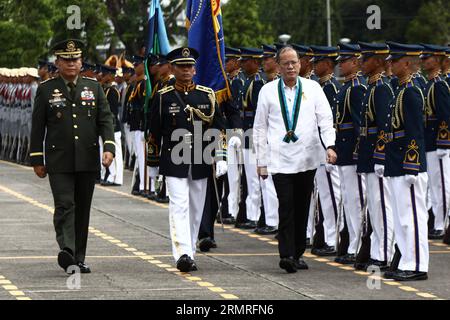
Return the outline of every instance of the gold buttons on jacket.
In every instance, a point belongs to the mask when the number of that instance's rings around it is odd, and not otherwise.
[[[79,127],[76,125],[72,126],[76,129]]]
[[[80,138],[77,136],[75,136],[75,140],[78,140]]]
[[[78,116],[75,114],[73,114],[73,118],[76,118]]]

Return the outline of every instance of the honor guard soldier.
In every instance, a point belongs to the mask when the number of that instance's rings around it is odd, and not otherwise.
[[[126,146],[125,163],[125,168],[133,171],[134,163],[132,163],[132,159],[135,159],[134,154],[134,141],[133,136],[130,131],[130,126],[129,121],[131,110],[129,98],[134,90],[136,82],[134,67],[122,67],[123,72],[127,83],[125,94],[122,100],[123,103],[122,108],[122,113],[121,122],[122,122],[125,139]],[[139,189],[137,186],[137,192]]]
[[[235,224],[239,209],[239,196],[241,193],[241,174],[239,168],[243,168],[239,158],[241,144],[240,141],[234,141],[237,139],[230,140],[227,147],[228,149],[227,155],[228,159],[227,181],[228,185],[225,189],[226,192],[224,196],[226,197],[227,205],[222,207],[228,208],[228,212],[223,211],[221,222],[225,224]],[[229,47],[225,47],[225,54],[226,62],[225,67],[233,101],[235,106],[239,109],[240,105],[240,98],[242,94],[242,90],[244,85],[244,74],[241,70],[240,63],[241,51],[238,49]],[[242,118],[240,121],[240,126],[242,129]],[[241,136],[243,133],[241,129]]]
[[[393,92],[388,78],[383,76],[386,60],[390,50],[386,44],[382,44],[359,42],[361,50],[362,71],[364,75],[368,77],[368,86],[363,100],[359,139],[357,167],[357,172],[365,177],[367,196],[367,206],[372,232],[370,236],[370,259],[368,254],[355,264],[355,268],[364,270],[373,265],[382,269],[387,269],[387,265],[391,258],[393,243],[393,217],[391,199],[392,195],[386,180],[383,176],[384,169],[386,133],[385,128],[390,119],[390,107],[393,100]]]
[[[411,67],[412,72],[414,81],[416,82],[423,92],[425,92],[427,84],[427,80],[421,72],[421,64],[420,59],[414,59],[414,61]],[[422,50],[424,49],[422,45],[417,45],[418,48],[422,48]]]
[[[340,186],[340,180],[337,167],[331,164],[326,163],[322,163],[320,167],[317,169],[315,178],[318,190],[318,194],[320,202],[319,218],[316,222],[316,230],[312,246],[311,253],[320,256],[328,256],[335,255],[337,250],[336,233],[336,222],[339,221],[339,216],[343,214],[340,208],[341,197]],[[310,62],[313,64],[314,74],[319,77],[319,82],[326,96],[333,113],[334,122],[336,117],[336,111],[334,107],[334,102],[339,89],[341,85],[334,76],[334,69],[336,65],[336,59],[338,55],[338,47],[312,46],[313,56]],[[343,229],[343,222],[341,226]]]
[[[32,118],[32,128],[30,158],[35,172],[40,178],[45,178],[48,172],[55,205],[54,220],[57,241],[61,250],[58,255],[58,263],[62,268],[71,273],[69,266],[76,264],[82,273],[89,273],[90,269],[85,263],[90,209],[95,183],[99,175],[100,163],[98,139],[100,134],[104,142],[102,162],[106,167],[112,163],[115,150],[113,124],[113,118],[102,88],[98,82],[79,76],[82,63],[81,59],[83,42],[70,39],[56,44],[53,48],[60,76],[41,83],[37,90]]]
[[[123,166],[121,130],[119,118],[119,112],[121,97],[115,79],[118,69],[114,67],[105,65],[102,69],[103,79],[104,84],[103,85],[106,97],[113,115],[113,121],[116,152],[115,158],[112,163],[106,171],[107,173],[103,178],[102,185],[107,186],[119,186],[123,184]]]
[[[446,47],[445,54],[445,58],[443,58],[442,63],[442,72],[444,79],[450,87],[450,47]],[[447,244],[450,244],[450,228],[448,225],[444,237],[443,242]],[[448,222],[450,217],[450,209],[446,218],[447,223]]]
[[[300,57],[301,65],[300,73],[299,75],[304,78],[316,81],[318,82],[319,78],[314,74],[313,69],[313,65],[310,60],[313,56],[313,53],[310,47],[305,45],[293,44],[292,46],[298,53]]]
[[[449,126],[450,124],[450,91],[449,86],[440,75],[442,59],[445,59],[445,47],[426,44],[422,44],[424,51],[420,57],[428,80],[424,91],[426,116],[425,137],[428,177],[431,194],[431,200],[434,217],[434,229],[429,231],[429,239],[443,239],[445,228],[444,224],[450,204],[450,160],[449,156],[450,142]]]
[[[130,109],[128,122],[130,125],[130,133],[132,134],[133,138],[136,160],[134,169],[138,178],[136,180],[136,184],[138,180],[139,182],[137,190],[133,187],[132,194],[135,195],[145,196],[146,177],[145,176],[145,145],[144,132],[145,116],[144,112],[145,96],[145,84],[144,63],[145,57],[136,55],[133,58],[133,63],[135,67],[136,77],[136,84],[128,100]]]
[[[387,59],[392,60],[392,71],[399,79],[399,86],[395,93],[391,115],[392,120],[388,131],[388,143],[386,143],[384,176],[388,177],[388,181],[392,194],[395,239],[397,246],[390,270],[386,272],[384,276],[397,281],[418,280],[423,280],[427,279],[429,260],[429,252],[427,234],[427,221],[428,217],[426,205],[427,181],[427,170],[424,125],[424,108],[425,102],[422,92],[413,79],[411,68],[421,53],[423,47],[414,45],[408,45],[391,42],[387,42],[390,48],[390,55]]]
[[[49,62],[47,60],[41,59],[39,60],[38,61],[38,74],[40,79],[38,80],[41,82],[47,80],[49,77],[48,69],[47,67]]]
[[[262,63],[264,74],[264,78],[266,82],[269,82],[275,80],[279,77],[279,67],[276,61],[277,48],[273,45],[268,45],[264,44],[262,45],[263,53],[263,63]]]
[[[96,65],[86,61],[83,61],[82,65],[81,74],[84,77],[86,77],[94,79],[96,78],[95,69],[96,71]]]
[[[255,152],[252,143],[252,136],[248,134],[252,131],[257,105],[259,93],[265,82],[262,75],[259,71],[260,63],[263,56],[263,50],[252,48],[241,48],[241,66],[244,72],[246,79],[242,90],[242,94],[239,99],[244,133],[243,155],[247,187],[246,210],[247,222],[242,223],[238,218],[237,227],[248,229],[255,229],[258,227],[257,223],[260,218],[262,202],[264,204],[265,222],[266,226],[260,226],[265,229],[257,231],[268,234],[276,232],[278,224],[278,201],[275,189],[271,175],[265,180],[261,179],[257,174]]]
[[[194,84],[192,80],[195,73],[195,64],[199,54],[195,49],[184,47],[171,51],[166,58],[171,62],[176,80],[175,86],[169,86],[159,91],[154,97],[151,108],[151,118],[150,130],[151,138],[160,151],[160,174],[165,175],[170,199],[169,208],[169,216],[173,255],[178,269],[182,272],[195,271],[197,267],[194,261],[198,233],[204,207],[207,185],[207,178],[210,174],[213,157],[209,148],[215,144],[220,144],[215,148],[216,168],[216,177],[225,174],[227,168],[224,136],[216,133],[214,137],[204,137],[204,133],[208,128],[225,129],[225,123],[218,109],[214,91],[212,89]],[[215,137],[214,144],[210,141]]]
[[[362,81],[362,77],[358,77],[359,65],[358,57],[361,55],[359,45],[351,44],[339,44],[339,55],[337,59],[340,70],[341,76],[345,77],[344,83],[337,93],[335,105],[336,113],[336,120],[335,125],[337,133],[336,146],[338,156],[336,164],[339,170],[339,174],[341,181],[341,189],[346,223],[348,228],[349,238],[349,245],[347,250],[347,254],[338,256],[335,261],[344,264],[355,264],[355,255],[358,249],[360,229],[362,224],[362,213],[364,209],[364,201],[365,187],[364,176],[357,175],[357,145],[359,134],[359,128],[361,121],[361,115],[362,103],[366,89],[365,83]]]

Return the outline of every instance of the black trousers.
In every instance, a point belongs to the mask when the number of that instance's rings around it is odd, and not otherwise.
[[[272,176],[277,195],[279,202],[279,210],[278,245],[280,258],[292,257],[296,259],[300,258],[306,250],[306,242],[307,222],[311,196],[313,189],[313,184],[316,170],[312,170],[293,174],[276,174]]]
[[[95,180],[98,178],[99,172],[76,172],[74,173],[57,173],[49,174],[49,178],[51,189],[53,194],[55,210],[53,220],[56,233],[56,239],[61,249],[67,248],[71,249],[77,262],[84,262],[86,253],[91,204],[95,185]]]
[[[202,219],[199,231],[198,239],[202,239],[208,237],[214,239],[214,225],[217,214],[218,208],[217,196],[215,191],[214,180],[213,176],[212,171],[207,181],[207,188],[205,200],[204,211],[203,209]],[[216,179],[219,197],[221,197],[223,191],[225,179],[227,179],[226,175],[220,177]],[[223,212],[228,209],[223,207],[223,201],[221,211]],[[222,218],[224,215],[222,213]],[[219,200],[222,201],[222,199]]]

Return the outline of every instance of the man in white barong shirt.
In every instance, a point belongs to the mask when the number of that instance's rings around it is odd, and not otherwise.
[[[334,164],[337,158],[335,151],[335,133],[331,108],[323,91],[317,82],[299,77],[300,61],[297,53],[291,46],[286,46],[279,51],[277,58],[280,68],[281,78],[265,85],[260,91],[253,132],[253,138],[256,154],[258,174],[264,179],[271,173],[279,202],[279,228],[278,235],[280,260],[279,267],[290,273],[309,268],[302,258],[306,246],[306,236],[307,218],[316,170],[325,160],[329,163]]]

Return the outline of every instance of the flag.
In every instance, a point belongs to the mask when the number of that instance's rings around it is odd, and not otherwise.
[[[224,67],[225,48],[222,21],[222,15],[220,5],[220,0],[187,0],[186,15],[187,19],[186,26],[188,30],[188,46],[195,49],[199,52],[200,56],[197,61],[196,68],[195,83],[212,88],[216,93],[218,103],[226,100],[231,96]]]
[[[146,92],[144,110],[147,114],[149,101],[152,90],[150,75],[148,71],[147,62],[149,53],[158,54],[162,54],[166,55],[170,50],[169,43],[165,26],[162,12],[159,0],[149,0],[148,18],[148,32],[145,45],[146,48],[145,53],[145,58]]]

